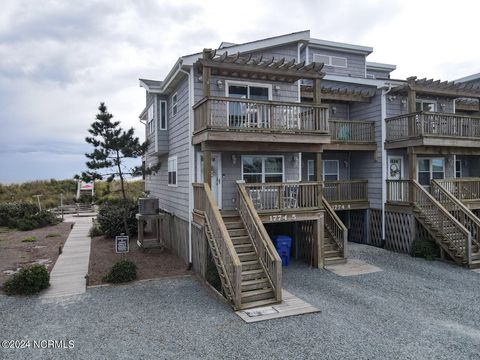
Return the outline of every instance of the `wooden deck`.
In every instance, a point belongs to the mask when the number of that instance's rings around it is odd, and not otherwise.
[[[282,301],[280,304],[264,307],[254,308],[238,311],[235,313],[247,323],[251,323],[281,318],[291,316],[302,315],[304,314],[320,312],[319,309],[292,294],[282,288]]]
[[[377,151],[377,146],[375,136],[375,123],[372,121],[344,120],[329,120],[329,129],[331,137],[331,143],[324,146],[324,150],[365,151]]]

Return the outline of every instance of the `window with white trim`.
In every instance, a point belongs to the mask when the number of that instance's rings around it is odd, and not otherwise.
[[[167,102],[165,101],[160,101],[159,104],[159,130],[167,130],[167,110],[166,112],[167,106]]]
[[[173,156],[168,158],[168,185],[171,186],[176,186],[177,184],[177,156]]]
[[[154,116],[154,108],[153,104],[148,108],[147,117],[147,125],[148,133],[149,135],[154,133],[155,129]]]
[[[418,181],[421,185],[425,186],[429,186],[432,179],[443,179],[445,175],[445,165],[444,158],[423,158],[417,160],[417,175]]]
[[[313,56],[313,61],[316,62],[323,63],[327,66],[346,68],[347,66],[347,58],[343,57],[333,56],[322,54],[314,53]]]
[[[178,97],[176,92],[172,97],[172,115],[176,115],[178,111]]]
[[[339,161],[337,160],[323,160],[323,179],[327,181],[329,180],[334,181],[340,180],[339,179]]]
[[[242,158],[242,179],[247,183],[259,183],[284,182],[284,156],[250,156],[244,155]]]
[[[315,175],[314,160],[307,160],[307,177],[308,181],[315,181]]]
[[[436,110],[437,105],[436,101],[430,100],[416,100],[416,111],[420,111],[435,112]]]

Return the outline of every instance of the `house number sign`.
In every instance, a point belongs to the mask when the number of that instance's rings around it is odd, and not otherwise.
[[[277,222],[288,221],[292,221],[296,220],[297,217],[296,214],[292,214],[290,215],[271,215],[269,218],[271,223],[272,222]]]

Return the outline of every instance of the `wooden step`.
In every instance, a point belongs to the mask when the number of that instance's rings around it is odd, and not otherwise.
[[[237,254],[248,252],[250,252],[254,251],[254,248],[252,244],[250,243],[246,244],[238,244],[234,245],[235,251],[236,249]]]
[[[263,270],[260,263],[258,259],[256,260],[242,262],[242,273],[243,275],[243,271],[262,269],[263,272]]]
[[[241,294],[242,303],[244,303],[262,300],[268,299],[272,299],[274,296],[273,290],[269,287],[270,288],[261,289],[246,291],[242,291]]]
[[[263,268],[260,267],[260,268],[252,270],[247,270],[242,271],[242,281],[251,280],[261,278],[265,276],[265,272],[264,272]]]
[[[241,290],[242,292],[246,291],[262,289],[266,288],[270,288],[270,283],[268,279],[269,278],[264,277],[262,278],[243,281],[242,280],[241,286]]]
[[[332,258],[341,257],[341,255],[340,251],[336,250],[331,250],[329,251],[325,251],[324,254],[324,258]]]
[[[325,261],[325,265],[330,265],[346,263],[346,259],[342,257],[333,257],[331,258],[325,258],[324,263]]]
[[[475,269],[480,268],[480,260],[474,260],[469,264],[469,268],[471,269]]]
[[[239,221],[225,222],[224,220],[225,225],[227,229],[227,230],[234,229],[243,229],[244,227],[244,226],[243,222]]]
[[[244,263],[245,262],[256,260],[258,259],[257,255],[253,250],[252,252],[238,253],[238,256],[240,260],[240,262]]]
[[[471,256],[472,260],[480,260],[480,252],[473,252]]]
[[[241,305],[240,309],[247,309],[261,307],[267,306],[273,304],[278,303],[273,296],[272,298],[263,300],[255,301],[244,303]]]
[[[231,237],[231,239],[234,245],[245,244],[251,244],[251,241],[249,237],[247,236],[240,236],[238,237]]]
[[[229,229],[227,230],[230,236],[231,237],[248,236],[248,233],[246,229],[244,228],[238,228],[236,229]]]

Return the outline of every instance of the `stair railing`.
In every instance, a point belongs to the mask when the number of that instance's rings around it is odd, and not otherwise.
[[[238,182],[238,210],[247,231],[251,239],[254,246],[260,262],[265,271],[270,282],[277,301],[281,301],[282,297],[282,262],[258,214],[250,197],[248,195],[243,182]]]
[[[322,200],[325,211],[325,216],[324,220],[325,224],[325,227],[337,245],[343,257],[347,258],[347,252],[348,230],[325,198],[326,197],[322,197]]]
[[[194,184],[194,194],[199,197],[194,200],[198,207],[196,211],[203,211],[212,235],[212,240],[217,250],[219,262],[225,272],[226,282],[226,286],[230,287],[229,291],[231,292],[233,305],[235,309],[241,309],[241,296],[242,266],[224,222],[211,192],[210,186],[205,183]]]
[[[443,236],[447,242],[450,249],[470,264],[471,260],[471,233],[446,209],[421,185],[416,180],[412,180],[412,188],[413,204],[427,219],[429,216],[432,221],[432,227],[437,229]],[[449,229],[453,229],[456,230],[452,233]]]
[[[465,205],[457,198],[441,185],[441,183],[435,180],[432,180],[431,185],[431,193],[442,205],[445,208],[471,233],[472,239],[472,244],[478,248],[480,247],[480,219]]]

